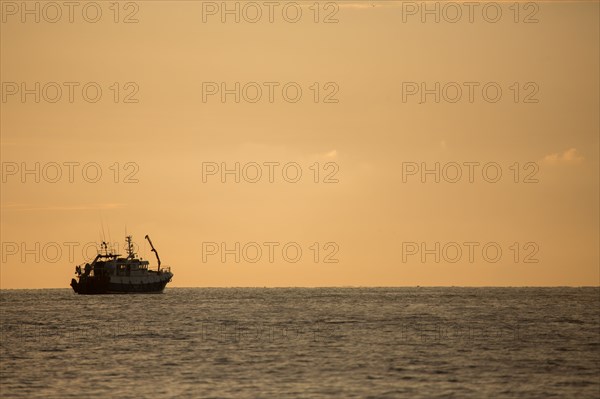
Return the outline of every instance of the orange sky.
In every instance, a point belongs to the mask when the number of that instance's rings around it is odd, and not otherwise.
[[[70,24],[66,8],[57,23],[48,23],[56,10],[40,8],[40,23],[31,14],[21,23],[21,2],[2,2],[0,32],[0,117],[2,174],[0,288],[68,287],[75,265],[84,262],[82,246],[105,238],[123,245],[125,230],[140,244],[140,255],[156,262],[142,238],[149,233],[163,260],[176,274],[170,286],[258,286],[599,285],[599,2],[519,3],[517,17],[513,3],[499,3],[503,14],[496,23],[487,22],[478,7],[470,24],[466,14],[456,23],[426,19],[402,2],[356,2],[320,3],[318,21],[311,2],[303,2],[298,23],[287,22],[281,11],[287,3],[278,3],[270,24],[266,7],[258,23],[247,22],[255,15],[248,7],[237,24],[231,15],[222,23],[217,3],[194,1],[143,1],[121,6],[118,16],[108,2],[99,2],[103,14],[97,23],[87,23],[78,7]],[[232,168],[240,162],[240,182],[205,173],[215,166]],[[231,255],[206,254],[214,242],[232,249],[240,242],[239,263]],[[282,247],[293,242],[303,250],[299,262],[286,261]],[[221,102],[221,82],[231,91],[240,82],[239,103],[231,93]],[[422,184],[421,168],[433,168],[440,164],[440,183],[431,173]],[[439,103],[431,93],[421,98],[421,83],[432,90],[439,81]],[[297,183],[286,182],[281,168],[290,163],[286,178],[292,181],[299,166],[303,174]],[[487,260],[481,249],[486,245],[489,260],[498,246],[503,254],[496,263]],[[35,172],[22,176],[22,168],[33,169],[39,163],[39,184]],[[503,175],[497,183],[487,182],[499,167]],[[461,166],[462,180],[451,184],[457,165]],[[503,93],[496,103],[489,100],[498,86]],[[257,165],[261,165],[262,179],[252,184]],[[95,104],[84,100],[94,98],[98,86],[103,94]],[[257,242],[263,256],[254,264],[255,246]],[[297,102],[285,101],[294,97],[297,86],[303,91]],[[269,242],[274,242],[274,261],[269,262]],[[274,167],[273,183],[268,180],[269,162]],[[433,252],[422,259],[421,244]],[[473,183],[468,180],[469,165],[474,165]],[[93,181],[96,167],[103,173],[98,182]],[[62,174],[53,184],[57,163]],[[22,84],[34,93],[22,96]],[[453,104],[457,86],[463,95]],[[456,245],[463,251],[455,263]],[[255,103],[257,85],[263,96]],[[122,23],[127,16],[138,23]]]

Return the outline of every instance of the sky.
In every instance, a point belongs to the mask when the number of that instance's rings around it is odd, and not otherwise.
[[[476,3],[472,11],[461,2],[318,2],[275,2],[272,9],[260,2],[214,2],[188,1],[144,1],[120,3],[117,9],[109,2],[77,3],[72,10],[29,1],[31,13],[19,2],[0,1],[0,153],[1,161],[0,288],[67,288],[76,266],[90,260],[99,241],[109,241],[116,252],[124,253],[125,234],[133,235],[140,256],[157,265],[144,237],[147,233],[175,277],[168,287],[383,286],[596,286],[600,284],[599,251],[599,3],[574,1]]]

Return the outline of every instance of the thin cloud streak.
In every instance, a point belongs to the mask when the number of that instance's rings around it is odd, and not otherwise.
[[[29,211],[69,211],[92,210],[103,210],[123,208],[127,204],[117,203],[101,203],[99,204],[71,205],[69,206],[33,206],[29,204],[10,204],[2,205],[2,210]]]

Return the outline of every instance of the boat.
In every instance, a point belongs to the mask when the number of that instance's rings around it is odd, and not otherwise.
[[[170,267],[161,267],[161,260],[148,235],[145,236],[151,247],[151,251],[155,253],[158,264],[157,270],[150,270],[149,261],[137,258],[133,247],[132,238],[129,234],[126,238],[127,246],[127,257],[109,252],[107,242],[102,242],[100,251],[92,262],[76,266],[75,271],[76,277],[71,280],[71,286],[76,293],[84,295],[103,294],[150,293],[161,293],[173,277]]]

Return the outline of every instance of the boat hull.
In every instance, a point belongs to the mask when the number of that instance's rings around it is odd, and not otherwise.
[[[134,283],[128,282],[123,283],[119,282],[111,282],[110,277],[92,277],[85,279],[78,281],[74,279],[71,280],[71,286],[77,294],[86,295],[113,294],[154,293],[161,293],[170,279],[162,279],[158,281]]]

